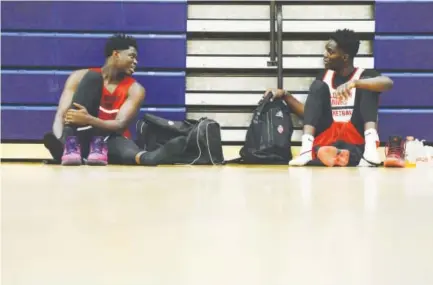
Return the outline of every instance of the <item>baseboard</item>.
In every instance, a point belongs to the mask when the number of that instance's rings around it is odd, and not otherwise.
[[[52,159],[50,154],[43,144],[19,143],[1,143],[1,161],[40,161],[48,159]],[[224,146],[223,149],[224,155],[226,159],[233,159],[238,157],[239,151],[241,146]]]
[[[52,159],[50,154],[43,144],[19,143],[1,143],[1,160],[5,162],[8,161],[24,161],[28,162],[35,161],[40,161],[48,159]],[[235,146],[230,145],[226,146],[223,146],[223,151],[225,159],[230,160],[238,157],[241,146]],[[292,153],[297,154],[299,150],[299,147],[292,147]]]
[[[44,146],[43,144],[21,143],[1,143],[1,151],[0,153],[2,162],[36,162],[51,159],[51,155]],[[228,145],[223,147],[224,158],[227,160],[233,159],[238,157],[241,146],[235,145]],[[292,152],[294,156],[299,154],[300,146],[292,146]],[[385,157],[384,148],[380,146],[379,153],[383,161]]]

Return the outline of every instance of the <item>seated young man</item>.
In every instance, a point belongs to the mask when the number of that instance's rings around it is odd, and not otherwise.
[[[381,163],[377,150],[379,139],[377,128],[379,97],[381,92],[391,89],[393,85],[392,80],[373,69],[365,69],[354,67],[354,58],[358,52],[360,42],[355,32],[345,29],[334,32],[325,47],[324,60],[325,70],[321,71],[312,84],[304,108],[303,118],[304,124],[300,155],[288,163],[293,166],[302,166],[308,164],[313,160],[319,159],[322,163],[328,166],[347,166],[351,157],[350,149],[361,152],[358,166],[371,166]],[[287,92],[280,91],[274,92],[274,97],[283,97]]]
[[[165,146],[157,150],[150,152],[141,149],[132,141],[128,126],[133,118],[135,118],[145,97],[145,90],[132,76],[137,65],[137,44],[134,38],[122,34],[109,37],[105,47],[106,62],[102,68],[93,68],[78,70],[72,73],[66,81],[61,97],[53,125],[53,132],[45,135],[44,144],[55,160],[63,165],[82,165],[82,159],[87,158],[88,165],[104,165],[108,163],[121,164],[132,164],[157,165],[172,155],[179,154],[184,150],[186,143],[186,138],[180,137],[168,142]]]

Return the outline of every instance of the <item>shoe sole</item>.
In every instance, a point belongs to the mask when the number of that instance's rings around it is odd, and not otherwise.
[[[109,163],[107,161],[97,160],[87,160],[87,165],[92,166],[105,166]]]
[[[63,166],[77,166],[82,165],[82,164],[81,160],[65,160],[67,161],[62,161],[61,164]]]
[[[329,167],[338,166],[342,167],[347,166],[349,162],[350,152],[351,151],[339,149],[335,147],[331,146],[323,146],[325,147],[320,147],[317,156],[322,163],[326,166]]]
[[[305,161],[306,160],[300,162],[296,160],[296,159],[300,158],[298,157],[294,159],[290,161],[289,161],[288,165],[290,166],[297,167],[305,166],[313,159],[309,159]]]
[[[387,158],[384,162],[384,167],[397,168],[404,168],[405,166],[405,162],[399,159],[391,158]]]

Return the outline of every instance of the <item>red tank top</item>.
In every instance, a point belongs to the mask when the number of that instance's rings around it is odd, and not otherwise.
[[[127,99],[128,95],[128,91],[130,87],[135,81],[135,79],[129,76],[127,76],[119,83],[113,92],[110,92],[107,88],[103,87],[102,95],[100,103],[98,118],[105,120],[114,120],[121,107]],[[132,136],[127,128],[123,133],[125,137],[129,138]],[[101,68],[90,68],[91,71],[101,72]]]

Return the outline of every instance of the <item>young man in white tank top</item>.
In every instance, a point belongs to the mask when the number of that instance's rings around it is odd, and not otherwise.
[[[325,69],[316,77],[315,81],[311,84],[308,97],[304,107],[304,122],[301,151],[299,156],[290,161],[289,165],[296,166],[304,166],[314,160],[319,160],[327,166],[347,166],[352,157],[350,150],[359,149],[359,166],[373,166],[381,162],[377,150],[379,139],[377,128],[379,97],[380,93],[391,89],[393,85],[393,80],[372,69],[355,68],[353,61],[358,52],[360,42],[356,34],[351,30],[343,29],[333,33],[325,47],[324,60]],[[340,150],[336,143],[343,143],[348,148]],[[275,92],[275,97],[281,97],[288,92]]]

